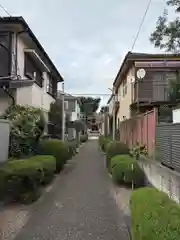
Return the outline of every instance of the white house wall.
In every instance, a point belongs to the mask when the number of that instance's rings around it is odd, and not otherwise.
[[[51,102],[55,101],[53,97],[46,92],[47,91],[48,77],[46,73],[44,73],[44,80],[42,89],[41,87],[40,87],[35,83],[31,86],[17,89],[17,96],[16,101],[17,99],[17,104],[24,105],[28,105],[36,107],[41,108],[47,113],[49,111]],[[28,47],[20,37],[18,39],[18,45],[17,49],[18,49],[17,59],[18,69],[18,73],[22,78],[26,78],[24,75],[24,49],[28,48]]]

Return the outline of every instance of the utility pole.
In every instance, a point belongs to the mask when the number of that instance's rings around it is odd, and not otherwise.
[[[64,102],[64,81],[62,84],[62,141],[64,141],[65,133],[65,110],[64,107],[65,109]]]
[[[116,96],[114,86],[113,88],[113,140],[115,140],[115,135],[116,121],[116,111],[115,106],[116,108],[115,104],[116,106]]]

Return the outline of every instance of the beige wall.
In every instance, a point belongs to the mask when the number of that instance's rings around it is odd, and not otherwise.
[[[25,87],[14,90],[14,94],[15,98],[17,104],[22,105],[28,105],[36,107],[41,108],[47,113],[49,111],[51,102],[53,102],[54,98],[52,97],[46,92],[47,88],[48,81],[48,77],[47,73],[44,73],[44,81],[43,86],[42,88],[38,86],[38,85],[34,83],[33,86]],[[24,72],[24,49],[28,47],[20,37],[18,38],[17,47],[18,51],[17,56],[17,63],[18,69],[17,74],[21,76],[22,79],[25,79]],[[2,89],[0,92],[0,114],[2,114],[7,107],[12,103],[12,101],[9,96],[6,95]],[[15,41],[13,41],[13,46],[15,43]],[[14,50],[14,45],[13,48]]]
[[[108,106],[109,108],[109,114],[112,115],[113,113],[113,98],[112,98]]]
[[[130,118],[130,105],[132,102],[132,85],[131,80],[133,76],[134,78],[135,71],[133,66],[129,71],[125,78],[127,79],[127,92],[123,97],[123,85],[122,83],[118,89],[118,100],[120,103],[120,107],[117,114],[117,123],[119,118],[120,121],[123,121],[123,116],[125,116],[127,120],[128,119]]]

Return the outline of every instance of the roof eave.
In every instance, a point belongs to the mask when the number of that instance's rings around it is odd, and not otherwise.
[[[20,16],[19,17],[15,17],[11,16],[13,17],[0,17],[0,22],[2,22],[6,24],[6,23],[13,24],[17,24],[17,23],[22,25],[23,27],[36,44],[40,51],[42,51],[45,57],[48,61],[49,63],[52,67],[57,76],[57,82],[63,82],[64,80],[60,73],[59,72],[50,58],[42,46],[39,41],[34,34],[27,23],[24,19],[24,18]]]

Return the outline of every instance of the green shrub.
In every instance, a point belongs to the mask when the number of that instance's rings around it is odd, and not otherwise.
[[[99,137],[99,144],[101,148],[102,148],[104,137],[105,136],[101,135]]]
[[[42,165],[38,162],[31,161],[27,160],[18,160],[20,161],[14,160],[16,161],[11,161],[6,164],[0,169],[1,181],[1,188],[0,192],[1,192],[3,197],[8,199],[20,201],[22,202],[36,200],[36,199],[39,195],[39,188],[42,182],[43,178],[43,170]]]
[[[82,135],[80,137],[80,142],[83,143],[87,141],[88,139],[88,135],[86,134]]]
[[[119,184],[123,184],[127,186],[131,186],[133,182],[133,186],[136,187],[143,186],[144,184],[144,173],[135,160],[128,155],[117,155],[111,159],[111,170],[112,176],[114,181]]]
[[[38,152],[39,154],[44,155],[51,155],[55,157],[56,159],[56,172],[60,172],[62,169],[64,165],[67,161],[69,157],[69,152],[68,145],[67,143],[60,140],[54,139],[46,139],[48,140],[43,140],[39,143]]]
[[[166,194],[154,188],[143,188],[136,190],[132,193],[131,201],[131,205],[132,227],[132,239],[135,240],[180,240],[180,206],[171,200],[169,198]]]
[[[54,174],[56,171],[56,161],[55,157],[54,157],[50,155],[37,155],[39,156],[35,156],[28,159],[28,161],[35,162],[36,164],[36,162],[41,164],[43,172],[42,184],[45,185],[51,182],[54,176]]]
[[[74,140],[70,141],[67,141],[68,148],[69,154],[68,160],[69,159],[71,159],[76,153],[76,149],[78,146],[77,147],[77,142]]]
[[[108,144],[112,141],[111,138],[106,137],[102,135],[100,136],[99,137],[99,144],[102,150],[102,151],[106,152]]]
[[[108,162],[106,162],[108,169],[110,166],[110,161],[112,158],[113,157],[117,155],[127,155],[131,152],[130,151],[127,145],[121,142],[117,141],[112,141],[108,143],[107,149],[106,153],[107,151],[106,161]]]
[[[40,109],[33,107],[27,106],[13,105],[8,108],[5,112],[4,117],[10,121],[11,128],[10,133],[9,155],[11,157],[20,158],[26,156],[33,155],[40,137],[44,131],[45,121],[43,113]]]

